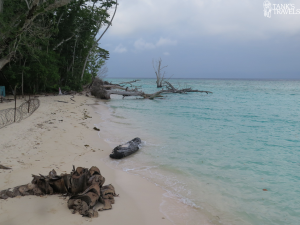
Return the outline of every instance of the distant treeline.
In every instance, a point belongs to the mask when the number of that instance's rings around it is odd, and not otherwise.
[[[97,35],[102,27],[107,27],[110,23],[110,16],[107,12],[116,6],[116,2],[109,0],[0,0],[0,86],[5,84],[9,89],[17,84],[20,91],[23,82],[24,92],[36,93],[58,91],[58,86],[65,90],[80,90],[84,84],[89,83],[97,74],[97,72],[109,57],[109,52],[99,47],[97,41]]]

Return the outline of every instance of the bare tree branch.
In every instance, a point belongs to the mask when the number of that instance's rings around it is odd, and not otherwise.
[[[59,18],[57,25],[57,27],[60,23],[62,17],[64,13],[62,13]]]
[[[74,37],[75,34],[72,35],[72,36],[64,40],[63,40],[57,45],[52,49],[55,50],[61,45],[65,42],[69,41],[72,37]]]
[[[163,90],[162,93],[181,93],[194,92],[207,93],[205,94],[213,93],[209,91],[205,91],[193,90],[193,89],[189,87],[189,88],[180,89],[176,89],[170,82],[166,81],[164,83],[166,84],[166,88],[169,90]]]
[[[162,61],[161,57],[156,63],[156,66],[153,59],[152,64],[156,75],[157,81],[156,80],[157,85],[157,89],[158,88],[162,87],[162,84],[164,80],[165,74],[165,73],[164,71],[162,75],[162,70],[168,66],[161,66]]]
[[[25,0],[25,1],[27,5],[28,9],[30,9],[30,8],[29,4],[27,0]]]

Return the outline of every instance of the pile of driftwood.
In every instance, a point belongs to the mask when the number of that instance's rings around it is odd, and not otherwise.
[[[90,217],[97,217],[99,213],[95,210],[95,206],[99,201],[105,205],[100,209],[98,211],[111,209],[114,202],[114,197],[117,196],[114,188],[111,184],[103,186],[105,179],[101,174],[99,169],[94,166],[89,169],[81,167],[77,167],[77,170],[73,165],[73,171],[69,174],[65,174],[57,175],[55,170],[50,171],[48,176],[38,175],[32,175],[33,179],[31,183],[19,186],[12,189],[7,189],[0,192],[0,199],[12,198],[18,196],[35,195],[39,196],[46,195],[60,194],[69,195],[70,197],[68,201],[68,207],[73,213],[77,212],[83,216]]]
[[[208,94],[213,92],[207,91],[194,90],[191,88],[176,89],[170,82],[164,80],[164,84],[163,89],[157,92],[151,94],[147,94],[140,90],[138,86],[134,86],[131,84],[140,80],[129,81],[131,82],[125,82],[118,84],[113,84],[106,81],[104,81],[96,77],[89,87],[91,91],[91,94],[98,98],[103,99],[110,99],[110,95],[113,94],[120,95],[124,97],[132,96],[141,97],[147,99],[153,99],[159,97],[164,97],[160,94],[167,93],[179,93],[181,94],[191,92],[199,92]]]

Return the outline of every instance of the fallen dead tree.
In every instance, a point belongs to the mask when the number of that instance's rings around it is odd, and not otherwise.
[[[124,97],[132,96],[141,97],[145,98],[152,99],[156,97],[163,97],[159,95],[163,92],[161,91],[157,92],[153,94],[147,94],[141,91],[137,88],[131,89],[129,87],[125,87],[121,86],[118,84],[104,84],[102,80],[98,78],[96,78],[93,83],[91,87],[91,94],[97,98],[104,99],[110,99],[110,95],[113,94],[120,95]]]
[[[132,96],[137,97],[141,97],[147,99],[152,99],[160,97],[164,97],[161,95],[164,93],[178,93],[182,94],[183,93],[194,92],[206,93],[208,94],[213,92],[207,91],[194,90],[191,88],[176,89],[170,82],[166,81],[164,83],[164,87],[167,89],[163,89],[157,92],[150,94],[148,94],[140,90],[139,88],[132,86],[132,83],[137,81],[137,80],[130,82],[125,82],[118,84],[105,84],[101,79],[97,78],[95,78],[91,87],[91,94],[97,98],[104,99],[110,99],[110,95],[114,94],[123,96],[123,98]],[[126,84],[126,83],[131,85],[131,87],[126,87],[119,84]]]
[[[114,148],[112,152],[112,154],[110,154],[110,157],[116,159],[120,159],[132,154],[138,151],[139,150],[139,146],[141,143],[141,139],[139,138],[135,138],[123,145],[120,145]]]
[[[176,89],[170,82],[166,81],[165,82],[164,80],[165,86],[167,89],[168,90],[164,90],[163,93],[181,93],[194,92],[206,93],[207,94],[211,93],[213,92],[207,91],[193,90],[191,87],[187,88],[180,89]]]
[[[156,80],[157,88],[161,88],[163,85],[163,80],[164,82],[166,72],[162,70],[167,67],[169,66],[162,66],[162,59],[160,59],[155,62],[154,61],[153,59],[152,63],[156,76]]]
[[[65,174],[57,175],[55,170],[50,171],[47,176],[41,175],[32,175],[33,179],[31,183],[0,191],[0,199],[13,198],[19,196],[33,195],[40,196],[45,195],[62,194],[71,196],[68,201],[68,208],[74,213],[78,212],[80,215],[88,217],[98,217],[98,212],[94,208],[98,202],[103,203],[104,207],[98,210],[99,211],[110,209],[112,208],[111,204],[114,204],[114,197],[117,196],[114,188],[111,184],[109,185],[103,186],[105,179],[101,174],[99,169],[94,166],[89,169],[81,167],[77,167],[77,170],[73,165],[73,171],[69,174]]]

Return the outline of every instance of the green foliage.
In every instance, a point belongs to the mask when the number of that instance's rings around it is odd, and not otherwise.
[[[97,72],[109,57],[109,52],[97,46],[90,53],[87,63],[82,80],[81,75],[85,60],[95,42],[100,28],[108,25],[110,16],[107,11],[116,4],[114,1],[92,0],[72,0],[68,5],[58,8],[54,11],[50,12],[44,12],[36,17],[33,22],[27,30],[17,37],[17,41],[11,42],[9,47],[0,53],[0,59],[9,53],[9,49],[16,46],[16,51],[12,60],[1,71],[7,78],[11,87],[17,83],[22,85],[22,75],[24,82],[24,91],[36,93],[41,92],[57,92],[59,86],[64,90],[81,90],[83,85],[89,83],[93,78],[97,76]],[[13,37],[18,32],[18,28],[11,27],[17,21],[24,20],[28,9],[25,1],[15,0],[4,0],[4,10],[2,14],[0,12],[0,50],[5,45],[5,41],[9,36]]]

